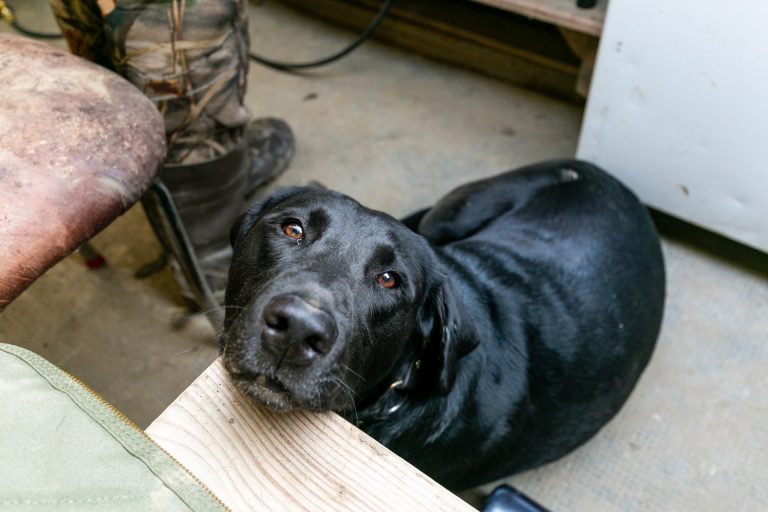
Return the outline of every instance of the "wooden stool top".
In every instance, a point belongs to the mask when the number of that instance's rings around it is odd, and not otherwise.
[[[99,231],[136,202],[153,181],[165,154],[164,122],[153,104],[125,79],[110,71],[47,44],[8,34],[0,34],[0,82],[4,91],[0,98],[0,310],[45,271]]]

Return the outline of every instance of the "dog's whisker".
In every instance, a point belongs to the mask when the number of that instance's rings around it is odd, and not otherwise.
[[[352,374],[358,378],[363,382],[367,381],[366,380],[363,376],[353,370],[348,366],[342,363],[339,363],[339,366],[347,372]]]
[[[355,392],[345,383],[337,377],[333,377],[333,382],[336,383],[339,388],[346,392],[349,397],[355,419],[355,424],[359,424],[359,418],[354,398]]]
[[[359,398],[359,395],[346,383],[338,376],[333,376],[332,381],[336,382],[342,386],[350,392],[354,396]]]
[[[206,315],[210,313],[221,311],[232,310],[242,310],[247,308],[241,306],[229,305],[223,304],[225,305],[220,305],[216,307],[210,308],[206,310],[195,311],[194,315],[195,314],[201,314]]]
[[[209,336],[205,341],[207,351],[213,348],[218,348],[219,342],[224,337],[225,333],[224,332],[220,332]],[[213,347],[210,346],[213,345]]]
[[[205,341],[202,349],[197,351],[197,353],[194,358],[195,362],[198,363],[204,361],[208,361],[215,358],[214,356],[218,353],[219,349],[218,343],[211,343],[215,340],[216,336],[213,336]]]
[[[317,386],[314,391],[315,398],[314,396],[314,398],[318,407],[320,407],[320,406],[322,402],[320,390],[320,386]]]

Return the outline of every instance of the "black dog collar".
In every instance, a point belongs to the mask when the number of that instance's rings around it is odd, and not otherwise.
[[[409,393],[413,386],[415,381],[416,375],[421,367],[421,362],[418,358],[409,368],[406,376],[391,383],[387,390],[380,396],[378,400],[355,417],[355,423],[359,427],[369,423],[385,420],[400,409],[409,400]]]

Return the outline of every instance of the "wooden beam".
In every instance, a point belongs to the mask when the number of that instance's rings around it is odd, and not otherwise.
[[[526,16],[544,22],[551,23],[560,27],[594,36],[600,36],[606,12],[607,0],[598,0],[597,5],[589,10],[576,7],[576,0],[472,0],[474,1]]]
[[[580,103],[581,99],[573,90],[578,76],[578,63],[559,35],[543,34],[530,27],[524,26],[527,22],[523,17],[513,21],[513,16],[467,2],[441,4],[439,0],[414,0],[395,4],[373,37],[443,62],[471,69],[514,84]],[[281,2],[328,21],[359,31],[369,24],[380,4],[380,0],[281,0]],[[559,58],[563,51],[570,55],[571,61]],[[548,50],[542,53],[534,49],[544,47]]]
[[[581,60],[581,64],[578,77],[576,84],[576,91],[583,97],[587,97],[596,60],[599,43],[599,38],[579,32],[574,31],[561,27],[559,30],[572,50]]]
[[[333,413],[315,414],[303,412],[277,413],[253,405],[232,384],[218,359],[178,397],[146,431],[154,440],[196,476],[233,511],[260,510],[308,510],[320,512],[334,510],[379,510],[470,511],[474,509],[349,423]]]

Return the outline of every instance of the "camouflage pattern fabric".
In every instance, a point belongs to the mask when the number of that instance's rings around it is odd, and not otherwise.
[[[248,66],[247,0],[49,0],[55,15],[72,52],[111,68],[127,78],[147,95],[164,115],[168,148],[167,163],[197,163],[228,153],[243,138],[243,127],[251,117],[243,103]]]

